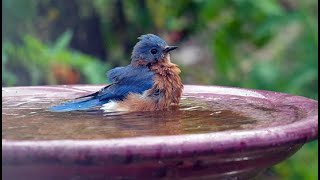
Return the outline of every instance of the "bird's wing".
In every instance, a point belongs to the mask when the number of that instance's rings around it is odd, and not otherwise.
[[[90,95],[84,96],[85,97],[93,96],[93,97],[97,98],[101,101],[117,100],[121,100],[126,97],[130,93],[136,93],[140,94],[149,89],[153,86],[153,79],[154,73],[146,67],[133,67],[131,65],[124,67],[118,67],[111,70],[107,73],[110,82],[112,83],[101,89],[97,92]]]
[[[153,84],[153,79],[154,73],[146,67],[132,67],[130,64],[129,66],[116,68],[109,71],[108,74],[109,78],[112,83],[106,86],[97,92],[84,96],[80,97],[75,100],[58,105],[49,108],[50,111],[57,112],[64,112],[78,110],[87,110],[96,106],[102,105],[112,100],[121,100],[125,98],[129,93],[137,93],[142,94],[146,90],[152,88]]]

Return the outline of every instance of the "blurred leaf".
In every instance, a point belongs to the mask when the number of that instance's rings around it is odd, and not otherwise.
[[[227,6],[228,2],[229,1],[213,0],[204,0],[206,1],[201,1],[201,5],[200,16],[201,20],[206,22],[214,20],[221,11]]]
[[[16,82],[16,78],[14,74],[8,71],[7,71],[6,67],[7,61],[8,60],[3,48],[2,49],[2,86],[11,86],[15,84]]]
[[[69,30],[66,31],[58,38],[53,46],[53,51],[57,51],[67,48],[69,44],[72,37],[72,32]]]
[[[267,0],[269,1],[261,0],[253,0],[249,1],[253,4],[254,8],[256,8],[257,11],[261,11],[262,13],[267,14],[270,16],[277,15],[281,15],[283,14],[283,10],[282,10],[281,6],[278,1],[274,0]]]

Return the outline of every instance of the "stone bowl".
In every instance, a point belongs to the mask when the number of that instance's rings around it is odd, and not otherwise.
[[[113,130],[110,136],[103,137],[108,131],[96,136],[80,131],[75,135],[69,132],[76,126],[86,127],[90,125],[90,118],[105,117],[102,113],[88,116],[84,125],[84,120],[77,120],[77,113],[67,117],[68,113],[42,116],[30,116],[39,109],[43,110],[56,103],[98,90],[103,86],[75,85],[68,86],[50,86],[16,87],[2,88],[2,166],[3,178],[8,179],[156,179],[251,179],[268,168],[288,158],[300,149],[305,143],[317,139],[318,131],[318,102],[304,97],[275,92],[227,87],[186,85],[183,94],[183,99],[191,98],[200,103],[205,103],[208,108],[212,108],[212,112],[218,114],[217,109],[231,111],[256,120],[246,124],[236,121],[226,121],[231,117],[219,119],[212,124],[212,119],[204,131],[187,131],[186,128],[181,128],[181,124],[192,120],[179,121],[179,120],[166,121],[172,114],[164,117],[160,122],[153,119],[141,121],[137,120],[126,124],[121,124],[121,128],[114,124],[125,123],[120,120],[112,122]],[[75,123],[62,132],[56,131],[57,126],[63,126],[70,122]],[[131,124],[148,123],[142,130]],[[165,112],[154,112],[156,117],[165,114]],[[208,121],[197,121],[199,127]],[[104,119],[103,123],[109,123],[109,119]],[[49,118],[57,115],[55,121]],[[163,127],[162,122],[169,125]],[[215,126],[224,128],[213,129]],[[182,100],[183,104],[188,100]],[[148,128],[152,129],[145,133]],[[46,128],[50,130],[42,130]]]

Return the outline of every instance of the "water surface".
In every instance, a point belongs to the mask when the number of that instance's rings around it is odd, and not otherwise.
[[[60,113],[50,112],[46,109],[52,105],[57,104],[68,99],[65,97],[48,97],[45,93],[25,96],[3,96],[2,101],[2,138],[12,140],[50,140],[73,139],[104,139],[130,137],[147,136],[172,135],[206,133],[225,131],[248,130],[256,128],[261,128],[286,124],[296,121],[304,117],[304,113],[300,112],[296,107],[284,105],[275,105],[268,101],[261,103],[261,99],[257,98],[243,97],[228,95],[213,95],[209,98],[196,94],[185,94],[182,99],[180,106],[172,107],[167,111],[145,112],[123,113],[105,113],[98,109],[87,111],[80,111]]]

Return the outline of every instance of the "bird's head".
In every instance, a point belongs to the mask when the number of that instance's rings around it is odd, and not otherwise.
[[[165,58],[169,53],[171,51],[177,48],[177,46],[168,46],[166,42],[164,40],[157,36],[153,34],[145,34],[147,35],[143,35],[138,38],[140,40],[134,47],[132,53],[132,57],[131,55],[132,62],[136,62],[139,61],[140,63],[147,64],[152,64],[161,61],[163,61]]]

